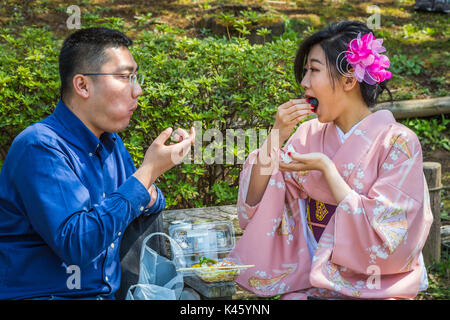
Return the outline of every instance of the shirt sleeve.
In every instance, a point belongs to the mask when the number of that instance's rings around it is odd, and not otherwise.
[[[151,207],[145,208],[144,212],[143,210],[143,215],[147,216],[156,213],[160,212],[165,209],[166,205],[166,201],[164,195],[161,190],[157,187],[156,183],[153,184],[157,192],[157,198],[156,200]],[[128,174],[131,175],[135,172],[137,171],[137,169],[131,156],[128,151],[125,147],[123,143],[123,142],[118,134],[115,134],[119,142],[120,147],[122,156],[125,158],[129,165],[128,166],[129,170]]]
[[[90,262],[121,235],[134,218],[140,215],[150,200],[150,196],[145,186],[131,175],[119,188],[100,203],[91,203],[89,192],[80,179],[66,155],[52,146],[40,143],[27,146],[25,151],[16,169],[15,187],[21,198],[25,213],[33,228],[63,261],[68,264],[84,265]]]

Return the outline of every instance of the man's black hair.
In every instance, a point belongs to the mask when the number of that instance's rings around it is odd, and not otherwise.
[[[361,36],[373,32],[367,25],[362,22],[356,21],[343,21],[336,22],[313,34],[304,40],[301,44],[297,52],[294,64],[294,72],[297,83],[301,83],[304,75],[304,66],[306,65],[309,52],[314,45],[319,44],[324,51],[326,57],[328,70],[332,81],[332,86],[334,90],[334,80],[340,77],[337,64],[338,55],[348,50],[348,46],[349,42],[357,37],[358,33],[361,33]],[[388,80],[372,85],[368,84],[364,81],[360,83],[360,88],[362,96],[369,108],[374,107],[380,94],[386,89],[392,103],[392,95],[386,84]],[[339,62],[344,62],[340,67],[344,70],[349,70],[351,67],[345,59]]]
[[[75,75],[81,73],[100,72],[100,67],[108,61],[108,57],[105,50],[111,47],[117,48],[122,46],[127,47],[132,46],[132,40],[119,31],[106,28],[85,28],[77,31],[70,35],[63,43],[59,56],[59,70],[61,83],[60,92],[61,99],[67,98],[72,90],[72,80]]]

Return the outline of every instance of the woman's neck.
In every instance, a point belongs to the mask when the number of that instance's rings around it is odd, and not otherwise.
[[[357,107],[353,106],[346,109],[347,110],[334,120],[334,124],[340,128],[344,134],[348,132],[353,126],[372,113],[370,109],[368,108],[366,104],[362,104]]]

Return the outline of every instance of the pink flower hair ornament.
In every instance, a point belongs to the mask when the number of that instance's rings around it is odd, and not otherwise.
[[[345,51],[338,55],[337,60],[344,53],[345,53],[347,61],[354,70],[353,74],[349,75],[350,71],[345,72],[344,73],[338,60],[336,64],[339,72],[347,77],[355,76],[358,82],[364,81],[371,85],[382,82],[392,77],[392,72],[385,70],[390,67],[390,62],[387,56],[379,54],[387,50],[382,46],[383,39],[376,39],[372,33],[366,34],[361,37],[361,33],[359,33],[356,39],[351,40],[347,51]]]

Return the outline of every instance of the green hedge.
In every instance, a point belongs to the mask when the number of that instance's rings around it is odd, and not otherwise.
[[[226,38],[220,39],[210,37],[203,39],[185,37],[182,31],[170,29],[163,25],[152,31],[143,31],[137,35],[132,52],[144,75],[143,96],[128,128],[120,133],[136,164],[140,164],[146,149],[154,138],[168,126],[187,128],[200,123],[204,134],[208,129],[218,129],[223,136],[223,144],[213,144],[215,137],[201,143],[203,137],[198,136],[198,150],[223,150],[223,163],[206,164],[205,161],[179,165],[159,179],[158,184],[166,195],[168,206],[174,208],[230,204],[236,202],[238,177],[241,168],[236,157],[234,164],[225,164],[225,153],[226,131],[230,129],[266,129],[272,124],[277,106],[299,94],[300,90],[293,79],[292,64],[298,43],[287,37],[262,45],[250,45],[245,38],[234,38],[231,43]],[[25,28],[17,35],[11,29],[1,29],[0,35],[0,144],[5,152],[17,134],[31,124],[43,118],[52,112],[59,96],[59,81],[57,59],[61,41],[44,28]],[[245,154],[239,153],[240,164],[249,152],[250,144],[247,140]],[[236,147],[234,151],[236,156],[239,151]]]
[[[57,100],[59,89],[58,56],[58,48],[62,44],[43,28],[25,28],[18,34],[7,28],[2,28],[0,32],[0,145],[4,153],[17,134],[31,124],[40,120],[47,115],[51,113]]]

